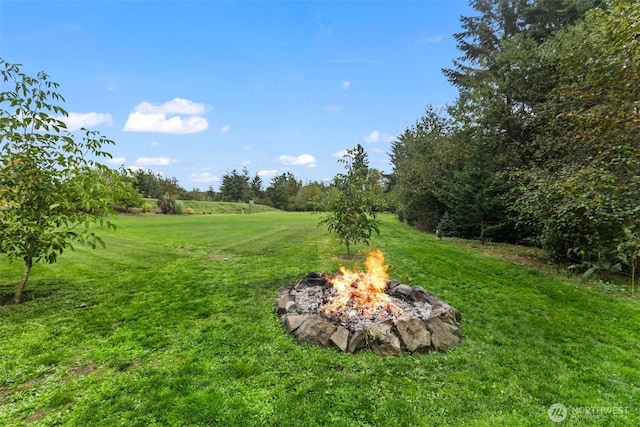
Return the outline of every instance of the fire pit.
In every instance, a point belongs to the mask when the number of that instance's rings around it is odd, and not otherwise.
[[[385,356],[400,356],[404,352],[446,351],[460,342],[461,334],[459,327],[460,312],[420,286],[409,286],[389,279],[382,251],[373,251],[365,262],[366,272],[352,271],[341,267],[341,274],[310,273],[296,285],[283,286],[280,290],[276,305],[276,313],[281,316],[281,322],[288,331],[294,334],[300,343],[338,348],[343,351],[353,353],[366,348]]]

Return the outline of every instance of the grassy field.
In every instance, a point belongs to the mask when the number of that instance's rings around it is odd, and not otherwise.
[[[250,205],[249,203],[231,202],[216,202],[189,200],[179,200],[185,210],[190,207],[197,214],[249,214],[254,213],[277,212],[278,210],[272,207],[266,205],[256,204]],[[160,210],[157,206],[157,199],[145,199],[145,202],[152,206],[154,211],[160,214]]]
[[[256,204],[250,205],[248,203],[226,202],[212,202],[188,200],[179,201],[184,205],[185,209],[191,207],[196,213],[205,214],[218,214],[222,213],[227,214],[245,214],[254,213],[273,212],[278,210],[269,206]]]
[[[310,271],[337,271],[344,248],[323,229],[315,227],[319,217],[306,213],[273,213],[256,215],[122,216],[116,232],[103,232],[108,249],[79,248],[63,255],[55,266],[35,266],[24,304],[0,306],[0,425],[209,426],[447,426],[640,425],[640,302],[588,290],[574,282],[554,280],[536,270],[488,257],[471,248],[465,248],[413,230],[384,215],[380,234],[371,245],[386,252],[391,276],[403,282],[424,286],[462,312],[463,342],[447,354],[418,354],[397,358],[381,358],[367,351],[352,355],[330,349],[302,346],[284,332],[273,309],[278,287],[296,282]],[[0,296],[7,301],[22,271],[20,264],[0,263]],[[568,418],[561,425],[551,421],[546,410],[555,403],[566,405]]]

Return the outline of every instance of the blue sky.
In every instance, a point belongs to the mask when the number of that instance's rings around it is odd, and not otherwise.
[[[459,16],[474,15],[466,0],[382,1],[159,1],[1,1],[0,6],[0,55],[6,62],[23,64],[28,75],[43,70],[61,85],[71,130],[81,125],[99,131],[117,143],[107,149],[114,157],[112,165],[143,168],[177,179],[185,189],[219,187],[219,179],[228,172],[246,167],[252,176],[258,172],[266,186],[274,175],[289,171],[303,181],[330,179],[344,169],[337,161],[346,149],[362,143],[372,166],[388,173],[390,144],[395,136],[414,124],[428,105],[441,106],[454,101],[457,93],[440,72],[459,56],[453,35],[460,30]]]

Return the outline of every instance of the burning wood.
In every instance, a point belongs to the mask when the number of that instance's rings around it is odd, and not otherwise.
[[[326,316],[353,317],[360,316],[364,318],[371,318],[375,315],[381,317],[401,316],[404,311],[394,303],[389,295],[385,293],[389,277],[387,273],[388,266],[384,264],[384,254],[379,250],[370,253],[365,262],[366,272],[353,271],[341,266],[341,273],[324,277],[332,285],[335,292],[327,303],[318,308],[318,312]]]

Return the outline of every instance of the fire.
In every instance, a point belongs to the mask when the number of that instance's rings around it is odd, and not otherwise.
[[[344,267],[340,267],[341,274],[325,277],[335,290],[336,294],[329,302],[319,308],[320,312],[326,315],[345,315],[352,317],[359,315],[363,317],[371,317],[375,314],[383,316],[402,314],[402,310],[393,303],[391,297],[385,293],[389,276],[387,272],[389,266],[384,264],[384,255],[379,249],[369,253],[365,262],[366,272],[353,271]]]

